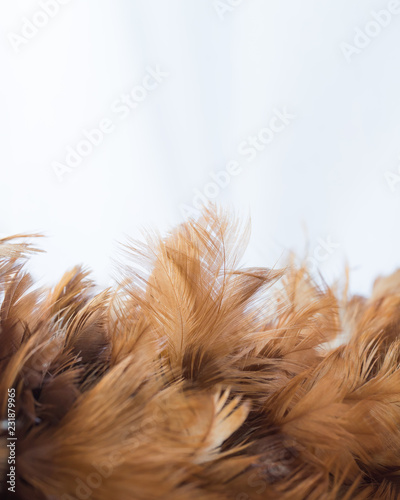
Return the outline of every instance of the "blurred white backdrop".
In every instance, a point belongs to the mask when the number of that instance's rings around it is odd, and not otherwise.
[[[0,4],[0,52],[2,73],[0,81],[0,149],[1,161],[0,232],[7,235],[19,232],[43,232],[48,236],[41,244],[47,253],[33,258],[30,267],[36,278],[52,284],[66,269],[79,262],[88,265],[101,285],[109,283],[118,242],[139,235],[143,226],[165,230],[183,219],[203,198],[228,206],[244,216],[252,215],[252,236],[245,264],[270,266],[283,261],[289,249],[303,254],[308,243],[311,262],[331,283],[349,262],[352,291],[367,294],[375,275],[394,271],[400,260],[399,210],[400,204],[400,3],[396,0],[305,0],[202,0],[41,0],[12,0]]]

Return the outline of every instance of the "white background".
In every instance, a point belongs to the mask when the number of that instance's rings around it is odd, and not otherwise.
[[[4,234],[38,231],[49,236],[40,243],[47,253],[33,258],[30,267],[36,278],[52,284],[68,267],[81,262],[91,268],[101,286],[109,282],[119,242],[138,235],[144,226],[164,230],[183,220],[182,204],[191,206],[196,188],[202,192],[211,180],[210,172],[223,171],[230,160],[238,161],[241,171],[212,201],[232,208],[244,217],[251,215],[253,231],[245,263],[268,266],[284,263],[289,249],[304,255],[307,244],[311,256],[322,240],[334,241],[335,249],[330,255],[320,251],[318,265],[330,283],[341,274],[347,261],[350,266],[352,291],[367,294],[376,274],[392,272],[399,264],[400,237],[399,230],[400,182],[389,186],[385,172],[400,173],[400,14],[393,16],[366,47],[346,59],[342,43],[353,44],[357,29],[374,31],[372,12],[389,8],[389,0],[304,0],[220,0],[70,0],[30,39],[17,44],[13,35],[21,36],[25,20],[42,19],[37,13],[43,10],[39,1],[6,0],[0,5],[0,153],[1,157],[0,232]],[[65,160],[67,146],[73,147],[104,118],[112,119],[116,129],[60,182],[51,165]],[[276,110],[285,109],[297,117],[251,161],[238,152],[238,145],[267,125]],[[113,102],[142,82],[149,66],[169,74],[123,121],[112,109]]]

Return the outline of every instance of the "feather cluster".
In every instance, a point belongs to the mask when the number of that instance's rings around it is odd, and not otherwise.
[[[98,292],[85,269],[76,268],[68,272],[53,289],[38,289],[23,266],[30,253],[36,251],[25,235],[0,240],[0,498],[24,500],[121,500],[400,499],[400,273],[376,281],[370,298],[348,297],[347,293],[316,283],[303,266],[288,265],[285,269],[243,268],[239,265],[250,231],[222,213],[207,210],[201,218],[184,223],[163,238],[150,234],[144,243],[127,244],[120,280],[114,288]],[[15,390],[16,428],[15,492],[10,489],[8,417],[9,388]]]

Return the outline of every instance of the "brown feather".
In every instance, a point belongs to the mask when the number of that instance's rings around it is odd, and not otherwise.
[[[335,286],[317,284],[304,265],[297,266],[293,259],[282,269],[241,267],[241,261],[249,236],[249,228],[211,208],[197,220],[190,220],[163,237],[150,233],[144,242],[130,242],[125,249],[120,282],[110,289],[97,292],[87,270],[77,267],[66,273],[53,289],[37,289],[25,269],[28,256],[35,251],[28,234],[0,240],[0,494],[2,499],[35,500],[74,500],[78,498],[132,500],[266,500],[396,499],[400,497],[400,273],[376,280],[371,297],[350,296]],[[15,494],[8,491],[7,405],[9,388],[16,390],[17,465]]]

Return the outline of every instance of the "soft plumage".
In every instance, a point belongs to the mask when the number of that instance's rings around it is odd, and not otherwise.
[[[86,270],[76,268],[68,272],[53,289],[37,289],[24,268],[29,254],[36,251],[30,234],[0,240],[0,407],[3,424],[0,436],[1,498],[27,500],[65,500],[70,499],[117,500],[395,499],[400,497],[400,273],[376,281],[371,298],[347,297],[345,292],[317,284],[304,267],[291,263],[283,269],[239,267],[250,231],[223,214],[208,210],[198,221],[190,220],[163,238],[149,234],[146,242],[126,244],[124,264],[120,266],[120,279],[114,288],[97,292]],[[8,492],[7,404],[9,388],[16,388],[16,493]]]

